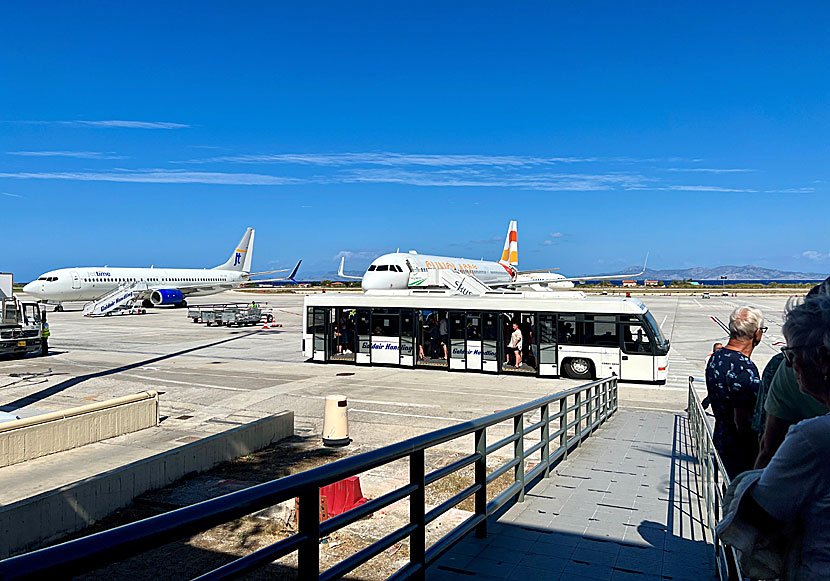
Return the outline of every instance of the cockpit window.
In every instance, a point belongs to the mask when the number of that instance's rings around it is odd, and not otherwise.
[[[374,271],[376,269],[376,265],[373,264],[369,266],[368,271]]]
[[[389,269],[388,265],[379,265],[376,270],[379,271],[388,271]]]

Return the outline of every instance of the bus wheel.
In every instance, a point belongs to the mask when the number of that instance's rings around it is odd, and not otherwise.
[[[567,374],[574,379],[590,379],[592,368],[590,360],[584,358],[576,357],[568,360],[565,364]]]

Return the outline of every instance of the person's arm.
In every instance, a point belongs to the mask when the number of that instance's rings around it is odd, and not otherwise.
[[[754,466],[755,469],[761,469],[766,467],[784,440],[788,430],[792,423],[786,420],[782,419],[767,413],[763,436],[760,443],[760,450]]]
[[[816,491],[823,488],[822,483],[826,455],[818,452],[806,435],[807,431],[820,431],[827,428],[821,425],[806,426],[799,424],[790,429],[786,438],[762,474],[758,482],[750,489],[750,493],[757,503],[772,517],[782,521],[789,522],[798,519],[807,505],[814,501]]]

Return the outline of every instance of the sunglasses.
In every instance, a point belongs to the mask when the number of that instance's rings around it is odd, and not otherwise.
[[[815,349],[819,349],[823,347],[823,345],[806,345],[804,346],[782,347],[781,352],[784,356],[786,363],[789,367],[792,367],[795,357],[795,352],[801,350]]]

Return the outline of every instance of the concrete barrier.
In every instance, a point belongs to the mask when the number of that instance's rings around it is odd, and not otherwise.
[[[135,394],[62,411],[35,416],[0,424],[0,468],[47,455],[68,450],[103,440],[159,425],[159,407],[158,392],[146,391]]]
[[[65,486],[4,506],[0,507],[0,559],[41,547],[68,534],[78,531],[132,502],[135,497],[147,491],[168,485],[188,474],[204,471],[222,462],[246,455],[292,435],[294,431],[294,413],[286,411],[189,443],[120,467],[103,472]]]

